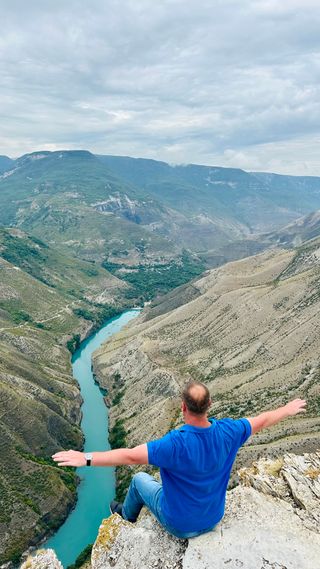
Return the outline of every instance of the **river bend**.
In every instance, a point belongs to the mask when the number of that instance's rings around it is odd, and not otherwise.
[[[81,480],[78,489],[78,502],[64,523],[52,537],[45,543],[44,547],[54,549],[64,568],[73,563],[81,551],[90,543],[95,542],[101,520],[109,516],[109,503],[114,498],[115,490],[115,481],[114,468],[78,468],[77,473]],[[101,451],[111,449],[108,440],[108,414],[101,390],[94,380],[91,367],[91,358],[94,351],[98,349],[103,342],[114,334],[120,331],[128,322],[139,314],[139,310],[133,309],[107,321],[102,328],[83,342],[72,358],[73,373],[79,384],[83,400],[81,428],[85,438],[85,451]]]

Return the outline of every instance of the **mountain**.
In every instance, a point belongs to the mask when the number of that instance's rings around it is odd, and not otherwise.
[[[78,386],[72,375],[70,354],[79,340],[87,335],[94,326],[115,313],[115,302],[121,303],[121,292],[126,286],[102,268],[91,263],[69,258],[37,239],[15,229],[0,229],[0,479],[0,564],[10,560],[18,560],[22,552],[49,531],[60,524],[75,501],[76,480],[73,472],[58,469],[48,457],[62,447],[82,447],[82,435],[79,427],[81,399]]]
[[[159,256],[161,252],[174,251],[175,247],[172,243],[148,232],[131,220],[129,215],[118,216],[103,210],[102,204],[111,194],[114,199],[126,199],[127,193],[132,198],[141,200],[136,191],[113,176],[103,164],[89,152],[83,151],[42,152],[26,155],[16,160],[14,168],[9,175],[3,174],[0,178],[0,224],[18,226],[50,243],[58,244],[67,251],[79,257],[93,259],[102,259],[115,250],[129,250],[133,257],[139,257],[139,251],[136,247],[142,244],[150,254]],[[144,206],[146,211],[152,211],[153,204],[148,200]]]
[[[298,246],[309,240],[319,237],[320,231],[320,209],[307,215],[299,218],[288,225],[276,231],[263,234],[249,236],[245,239],[238,240],[220,247],[215,250],[208,252],[205,256],[205,263],[208,268],[214,268],[222,265],[230,261],[236,260],[254,255],[265,250],[273,248],[293,248]]]
[[[0,174],[9,170],[13,166],[14,162],[13,160],[6,156],[0,155]]]
[[[238,465],[244,464],[265,453],[275,456],[280,452],[313,452],[319,449],[320,371],[320,336],[319,332],[320,300],[319,268],[320,264],[320,236],[295,250],[273,250],[208,271],[200,278],[181,288],[183,302],[179,301],[179,289],[160,299],[124,330],[101,347],[94,355],[94,369],[100,384],[109,389],[111,401],[119,391],[124,396],[110,410],[111,433],[115,433],[132,446],[160,436],[181,423],[179,408],[180,391],[185,381],[191,378],[199,379],[208,385],[213,399],[211,414],[218,417],[229,416],[233,417],[252,416],[262,411],[282,405],[290,399],[300,397],[308,399],[308,413],[289,420],[255,436],[240,455]],[[126,471],[124,481],[129,477]]]
[[[277,231],[265,235],[261,241],[267,243],[278,246],[289,248],[299,246],[304,242],[318,237],[320,233],[320,210],[318,210],[300,218],[292,223]]]
[[[319,209],[318,205],[320,192],[319,183],[319,178],[311,176],[295,176],[266,173],[259,173],[255,172],[251,174],[260,182],[263,184],[271,200],[276,200],[280,207],[289,207],[301,214],[305,214],[311,211]],[[308,202],[306,208],[306,197]]]
[[[242,234],[266,232],[277,228],[306,213],[319,209],[320,199],[320,178],[286,176],[249,173],[240,169],[195,165],[172,165],[152,160],[110,156],[98,156],[111,170],[123,179],[146,191],[167,205],[195,219],[199,216],[209,217],[212,221],[227,220],[242,225]]]
[[[235,169],[192,165],[176,166],[152,160],[110,156],[94,156],[89,151],[33,152],[15,160],[10,170],[0,175],[0,224],[19,227],[79,258],[112,262],[126,267],[167,262],[180,256],[184,248],[206,257],[221,255],[219,251],[224,248],[229,249],[235,242],[243,257],[241,242],[249,237],[258,243],[260,234],[273,231],[320,207],[320,179],[250,173]]]
[[[213,221],[205,216],[194,218],[168,206],[151,195],[120,178],[89,152],[83,151],[34,152],[19,158],[15,163],[15,167],[0,178],[0,223],[18,225],[49,242],[56,242],[78,256],[101,259],[110,256],[118,258],[123,262],[135,262],[164,257],[171,258],[184,248],[192,245],[192,249],[207,249],[212,240],[223,243],[230,242],[230,235],[241,236],[248,231],[234,219],[230,225],[227,219]],[[140,249],[143,244],[143,255]]]
[[[93,327],[140,297],[143,301],[191,279],[195,279],[156,301],[140,319],[98,353],[94,364],[102,385],[108,386],[112,400],[117,401],[111,411],[112,436],[132,444],[158,435],[178,424],[177,403],[180,388],[185,378],[194,375],[209,383],[215,398],[213,410],[216,415],[253,413],[297,393],[310,397],[309,415],[289,424],[287,432],[275,429],[246,449],[243,462],[266,448],[277,453],[278,449],[312,450],[318,442],[316,415],[319,409],[319,335],[316,328],[319,305],[318,265],[319,261],[318,214],[309,214],[309,208],[316,209],[319,179],[301,180],[266,177],[239,170],[190,165],[174,167],[160,162],[114,157],[97,157],[86,151],[33,152],[7,164],[0,178],[0,298],[0,423],[1,437],[0,472],[0,564],[18,557],[21,551],[60,523],[75,500],[75,476],[55,467],[46,457],[62,446],[81,447],[82,439],[79,428],[80,400],[78,388],[71,375],[70,354]],[[293,251],[275,250],[207,272],[199,279],[204,267],[202,259],[226,261],[230,255],[242,256],[267,248],[292,245],[310,237],[314,238]]]

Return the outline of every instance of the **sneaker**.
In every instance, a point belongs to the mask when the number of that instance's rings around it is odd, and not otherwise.
[[[122,517],[122,510],[123,504],[118,502],[114,500],[112,500],[112,502],[110,504],[110,509],[112,514],[116,513]]]

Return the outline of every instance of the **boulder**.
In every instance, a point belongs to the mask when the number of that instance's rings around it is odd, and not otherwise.
[[[38,550],[34,556],[30,557],[21,565],[21,569],[63,569],[63,566],[57,558],[55,552],[51,549],[43,550]]]

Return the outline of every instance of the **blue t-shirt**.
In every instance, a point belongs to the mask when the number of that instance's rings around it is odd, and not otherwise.
[[[160,439],[148,442],[148,460],[150,464],[160,467],[163,490],[161,498],[161,504],[162,512],[168,524],[179,531],[187,532],[198,531],[211,528],[220,521],[224,513],[226,492],[232,466],[238,450],[245,442],[251,434],[251,425],[247,419],[224,419],[218,420],[210,419],[211,426],[206,428],[196,427],[186,424],[179,429],[171,431]]]

